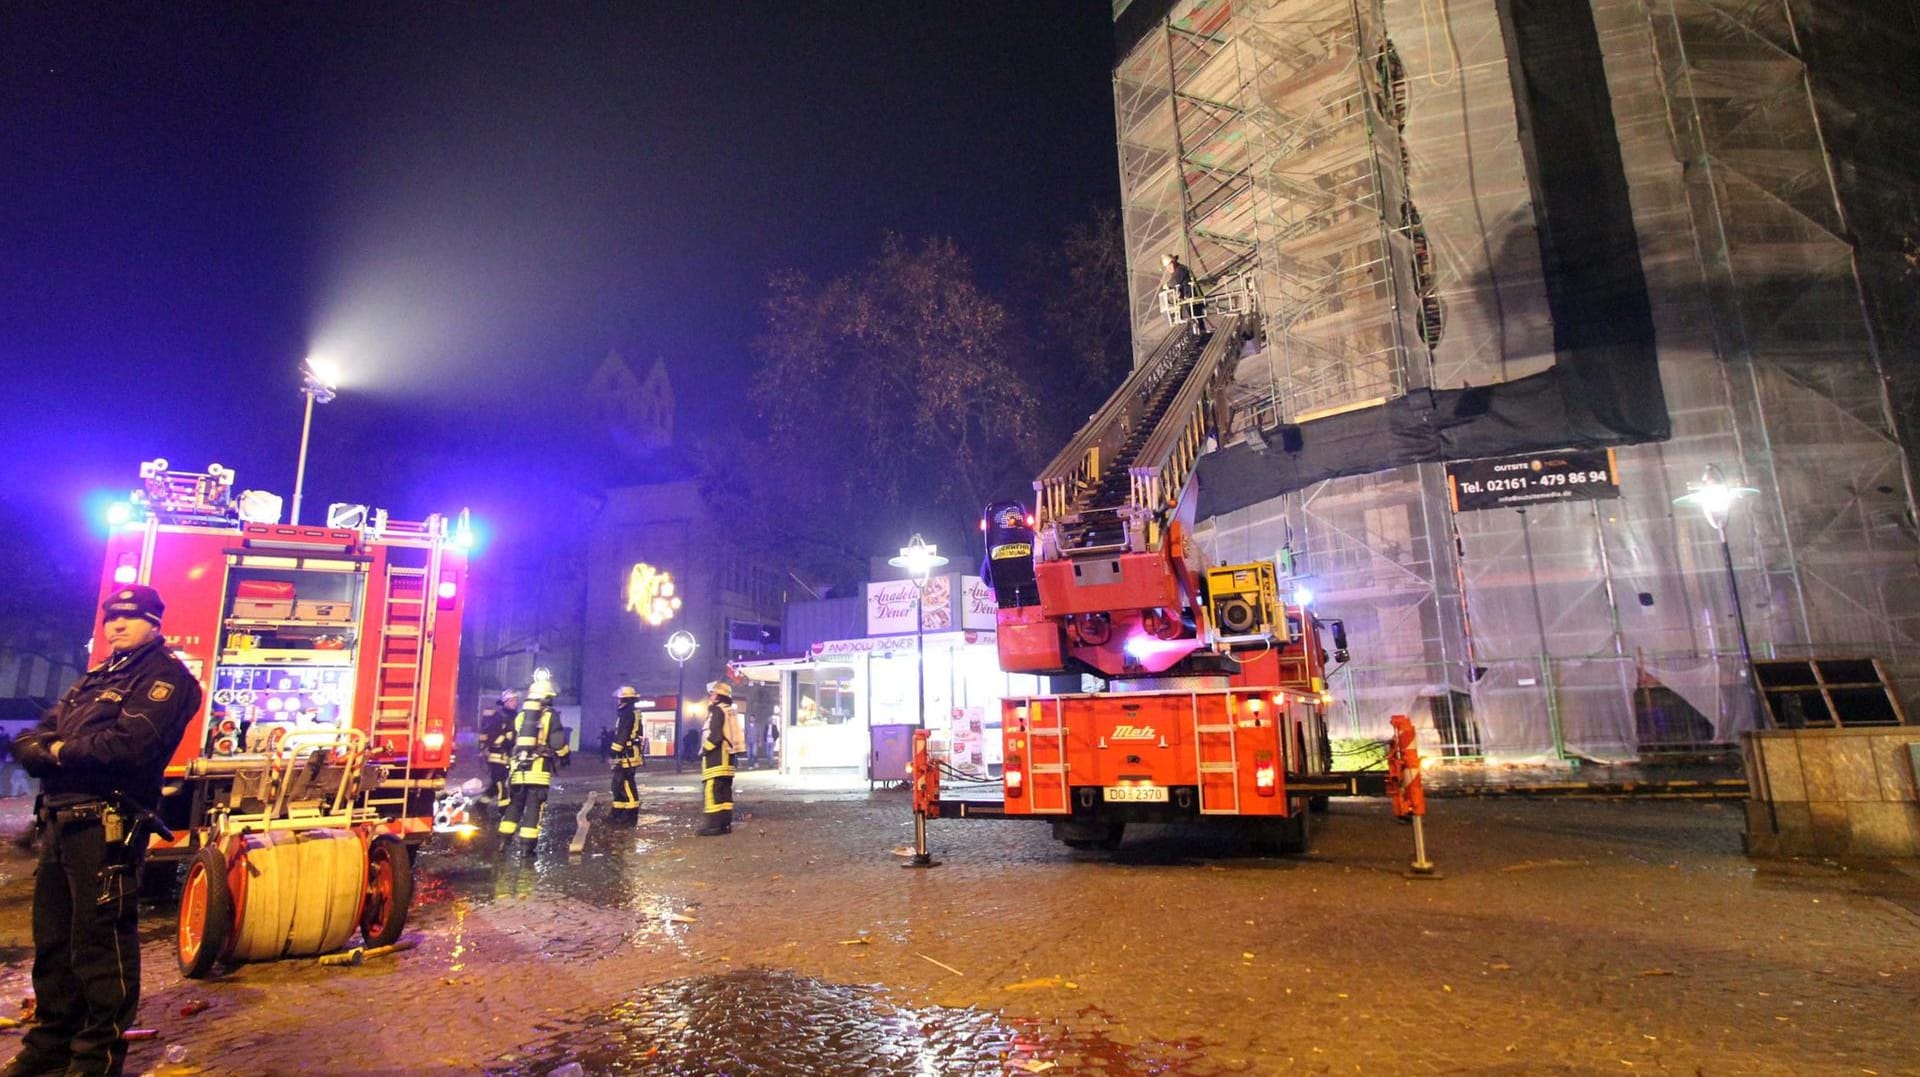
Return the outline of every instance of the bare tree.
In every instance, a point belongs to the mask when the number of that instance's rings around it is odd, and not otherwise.
[[[969,261],[951,240],[936,238],[913,243],[890,234],[878,255],[857,271],[822,283],[792,272],[775,278],[757,348],[763,363],[749,395],[759,422],[750,473],[739,481],[759,504],[736,519],[758,518],[778,532],[789,551],[804,547],[847,570],[865,568],[865,559],[911,529],[956,540],[972,534],[972,524],[988,499],[1025,493],[1038,456],[1037,399],[1020,364],[1029,354],[1011,330],[1008,311],[975,283]]]
[[[1087,217],[1069,227],[1058,249],[1060,287],[1050,293],[1043,320],[1048,334],[1059,341],[1071,357],[1076,387],[1099,403],[1123,380],[1131,365],[1131,336],[1124,241],[1116,209],[1104,207],[1092,210]]]

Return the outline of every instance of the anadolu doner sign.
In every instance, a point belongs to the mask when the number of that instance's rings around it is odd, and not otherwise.
[[[995,628],[995,603],[991,587],[978,577],[944,574],[929,577],[921,605],[923,630],[930,632],[956,629],[991,630]],[[883,636],[914,632],[915,586],[911,580],[871,581],[866,586],[866,630],[868,636]]]

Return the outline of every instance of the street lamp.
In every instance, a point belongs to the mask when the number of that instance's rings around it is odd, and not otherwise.
[[[296,473],[296,480],[291,509],[290,524],[297,526],[299,522],[304,480],[304,474],[314,404],[331,402],[336,394],[337,374],[330,365],[310,356],[302,365],[303,386],[301,390],[306,399]]]
[[[921,535],[915,533],[907,547],[901,548],[899,556],[889,559],[889,565],[907,571],[915,587],[916,599],[915,611],[916,625],[916,674],[918,701],[917,728],[925,728],[924,630],[923,603],[925,590],[932,570],[948,563],[948,558],[938,555],[936,546],[925,542]]]
[[[680,773],[682,766],[680,745],[681,731],[681,719],[684,708],[684,684],[685,664],[697,651],[697,641],[689,631],[681,630],[673,633],[667,640],[666,649],[668,654],[679,666],[674,723],[673,741],[671,749],[674,761],[675,773]]]
[[[1717,464],[1707,464],[1700,482],[1688,484],[1690,492],[1674,499],[1674,504],[1698,507],[1716,534],[1722,554],[1734,610],[1742,663],[1742,677],[1748,679],[1761,706],[1758,717],[1764,722],[1766,714],[1764,699],[1759,697],[1757,683],[1752,682],[1752,660],[1737,579],[1726,530],[1734,506],[1743,498],[1760,492],[1755,488],[1729,485]]]

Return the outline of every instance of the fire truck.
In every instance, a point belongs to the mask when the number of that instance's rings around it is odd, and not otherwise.
[[[1229,823],[1274,852],[1304,852],[1311,841],[1311,819],[1332,796],[1389,795],[1397,815],[1415,822],[1415,871],[1430,870],[1419,825],[1425,800],[1411,722],[1396,715],[1382,770],[1335,772],[1327,724],[1328,668],[1349,658],[1343,625],[1316,617],[1306,589],[1294,587],[1292,554],[1241,564],[1203,564],[1191,542],[1193,465],[1218,436],[1232,363],[1257,321],[1250,292],[1231,292],[1210,302],[1215,331],[1191,332],[1198,320],[1170,305],[1170,333],[1035,481],[1036,504],[995,503],[983,515],[987,574],[996,597],[998,662],[1004,671],[1046,677],[1060,691],[1002,700],[1004,764],[996,799],[943,794],[942,777],[977,786],[980,781],[947,768],[923,735],[915,747],[916,862],[925,862],[924,821],[933,817],[1046,819],[1056,838],[1075,848],[1117,848],[1129,823]]]
[[[257,908],[276,897],[260,867],[275,856],[294,864],[293,841],[319,835],[349,839],[327,855],[335,880],[322,888],[349,892],[328,916],[351,919],[375,945],[397,939],[411,892],[410,848],[422,844],[434,830],[434,808],[453,758],[457,666],[471,535],[464,513],[407,523],[364,505],[330,505],[326,526],[279,524],[279,498],[253,490],[236,494],[230,469],[176,470],[159,458],[141,466],[142,487],[112,509],[100,593],[137,582],[155,587],[165,600],[167,642],[203,686],[204,701],[166,768],[161,802],[151,807],[160,826],[150,845],[151,862],[188,861],[181,908],[181,963],[190,975],[202,975],[215,957],[234,958],[234,936],[245,933],[248,886]],[[97,661],[108,654],[97,613],[92,650]],[[313,886],[289,869],[290,889]],[[255,916],[256,933],[278,931]]]

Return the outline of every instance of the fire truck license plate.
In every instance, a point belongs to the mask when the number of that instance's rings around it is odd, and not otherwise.
[[[1151,786],[1122,786],[1104,788],[1104,800],[1108,802],[1167,802],[1169,793],[1165,787]]]

